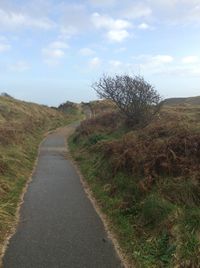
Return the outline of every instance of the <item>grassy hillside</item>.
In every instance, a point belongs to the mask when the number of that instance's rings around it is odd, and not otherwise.
[[[94,117],[95,116],[102,115],[102,114],[111,112],[115,110],[116,108],[115,104],[112,102],[108,100],[100,100],[96,101],[93,101],[88,103],[88,107],[89,106],[91,111]]]
[[[121,246],[128,257],[131,264],[137,267],[200,267],[200,106],[196,98],[189,102],[171,106],[167,105],[163,106],[159,116],[149,125],[142,129],[132,130],[127,128],[124,124],[124,120],[117,111],[104,114],[83,122],[70,141],[71,150],[104,213],[107,214],[112,224],[112,228],[117,235]]]
[[[15,100],[15,99],[1,96],[0,99],[0,253],[2,244],[14,221],[16,209],[19,199],[19,198],[24,186],[29,178],[37,155],[38,146],[47,131],[51,130],[69,122],[74,118],[65,115],[47,107]]]
[[[180,104],[182,105],[187,104],[196,105],[200,105],[200,96],[196,96],[198,97],[181,98],[170,98],[165,100],[165,104],[168,105],[175,105]]]

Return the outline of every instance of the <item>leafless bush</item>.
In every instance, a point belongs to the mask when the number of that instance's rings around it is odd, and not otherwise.
[[[161,97],[151,84],[145,81],[142,77],[138,76],[132,76],[126,75],[116,75],[112,77],[107,75],[103,75],[100,80],[94,83],[92,87],[97,93],[99,97],[112,100],[117,106],[121,112],[126,116],[127,122],[131,125],[145,125],[149,123],[158,112],[161,106]]]

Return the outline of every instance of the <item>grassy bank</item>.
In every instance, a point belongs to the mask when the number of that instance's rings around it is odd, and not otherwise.
[[[64,115],[55,110],[44,106],[28,103],[5,97],[0,97],[0,251],[5,238],[10,231],[15,219],[15,215],[20,196],[25,185],[30,176],[35,161],[37,156],[38,146],[44,137],[45,133],[56,128],[69,123],[74,120],[78,119],[78,115],[72,116]]]
[[[171,106],[165,105],[160,114],[150,125],[142,129],[128,129],[124,124],[124,120],[114,109],[108,113],[83,122],[77,131],[70,139],[71,152],[78,163],[85,178],[89,184],[103,212],[107,214],[112,223],[111,227],[118,237],[119,242],[132,266],[139,267],[200,267],[200,173],[200,104],[196,103],[184,103]]]

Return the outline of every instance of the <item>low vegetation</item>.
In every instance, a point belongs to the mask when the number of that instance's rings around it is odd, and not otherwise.
[[[121,247],[128,257],[130,262],[137,267],[200,267],[200,102],[198,97],[185,101],[177,102],[168,100],[163,106],[158,115],[146,127],[134,129],[127,126],[124,118],[120,112],[114,108],[105,113],[100,113],[101,102],[97,102],[98,110],[98,115],[82,122],[80,126],[70,140],[70,148],[93,192],[103,212],[107,214],[112,223],[111,227],[118,236]],[[105,111],[105,102],[102,102],[102,112]]]
[[[82,112],[81,105],[79,104],[73,103],[75,102],[66,101],[66,102],[59,105],[57,109],[57,110],[62,112],[68,116],[77,116],[75,117],[79,118]]]
[[[76,117],[68,116],[64,115],[53,109],[47,107],[16,100],[6,95],[0,96],[0,253],[2,249],[2,244],[13,225],[17,206],[23,189],[30,176],[37,155],[38,147],[46,132],[68,123],[72,120],[76,119]]]
[[[95,117],[99,115],[105,114],[116,111],[116,106],[112,101],[103,99],[103,100],[92,101],[88,103],[82,103],[83,107],[85,107],[85,106],[89,108],[91,113],[92,113],[92,116]]]

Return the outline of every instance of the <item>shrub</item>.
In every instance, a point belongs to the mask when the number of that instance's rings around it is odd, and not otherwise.
[[[131,125],[131,126],[148,124],[159,110],[160,110],[161,102],[160,103],[161,97],[157,92],[152,85],[145,81],[142,77],[136,76],[132,77],[126,74],[124,75],[117,75],[113,77],[105,75],[97,82],[92,85],[93,88],[97,93],[100,98],[104,98],[113,101],[126,118],[127,119],[127,123]]]

